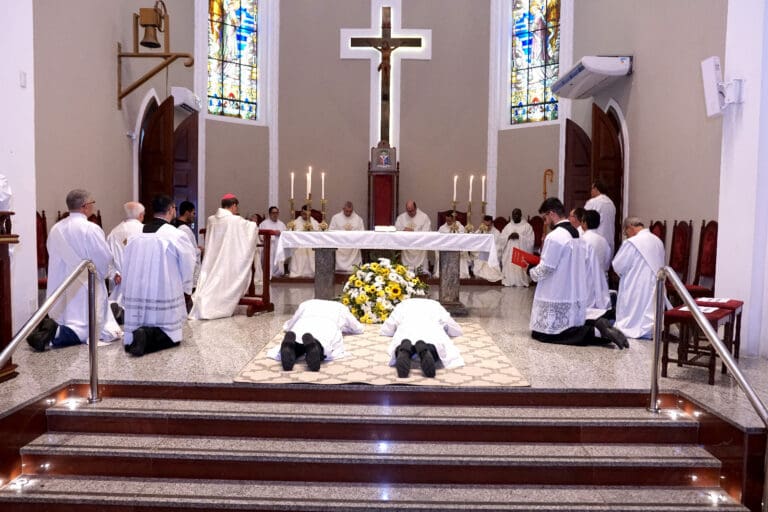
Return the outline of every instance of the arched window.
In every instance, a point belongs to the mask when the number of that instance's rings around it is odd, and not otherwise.
[[[208,57],[208,110],[209,114],[252,120],[258,119],[259,108],[258,85],[259,76],[258,59],[258,0],[209,0]]]
[[[510,124],[515,125],[558,119],[558,101],[551,89],[553,83],[557,80],[559,71],[560,37],[560,0],[512,0],[511,5],[512,32],[511,37],[510,68]]]

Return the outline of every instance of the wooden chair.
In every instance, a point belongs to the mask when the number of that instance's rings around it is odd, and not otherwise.
[[[447,215],[453,210],[446,210],[442,211],[437,211],[437,224],[434,229],[439,229],[439,227],[443,225],[446,221]],[[464,226],[466,226],[467,220],[467,213],[465,212],[456,211],[456,219]]]
[[[672,236],[669,260],[669,265],[679,276],[683,283],[687,282],[688,277],[691,248],[692,230],[692,221],[679,221],[675,220],[673,225]]]
[[[667,224],[666,220],[662,221],[652,221],[649,228],[651,232],[655,235],[661,240],[663,245],[665,245],[666,241]]]
[[[712,297],[714,293],[717,249],[717,241],[718,223],[715,221],[706,222],[702,220],[702,225],[700,235],[695,275],[692,285],[686,285],[687,290],[694,298],[703,297]]]
[[[538,253],[541,249],[543,242],[544,224],[543,220],[540,216],[536,215],[532,217],[530,215],[527,219],[533,229],[535,238],[534,239],[534,251]]]
[[[89,216],[87,220],[94,223],[103,228],[101,214],[99,209],[97,212]],[[57,222],[69,216],[69,211],[62,212],[57,210]]]
[[[503,231],[504,227],[511,221],[509,219],[502,216],[501,216],[494,218],[493,223],[494,227],[500,232]]]
[[[38,284],[38,290],[47,290],[47,269],[49,256],[47,250],[47,218],[44,210],[41,212],[36,212],[36,234],[37,256]]]

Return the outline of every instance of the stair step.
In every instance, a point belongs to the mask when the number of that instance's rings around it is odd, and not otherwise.
[[[650,445],[481,443],[377,441],[324,441],[313,439],[295,439],[289,440],[252,438],[74,434],[70,433],[46,433],[21,449],[22,459],[28,472],[81,475],[235,479],[343,481],[348,482],[419,482],[426,483],[620,485],[640,482],[644,485],[718,485],[721,462],[698,446]]]
[[[534,510],[571,511],[656,511],[683,512],[713,509],[732,511],[747,511],[718,488],[652,488],[608,487],[597,489],[587,489],[568,486],[475,486],[404,484],[350,484],[306,482],[302,483],[204,480],[189,482],[168,479],[52,477],[24,476],[25,484],[19,485],[21,478],[0,488],[0,502],[4,511],[44,510],[54,512],[75,509],[82,512],[153,509],[166,512],[185,511],[195,508],[209,510],[288,510],[355,511],[388,509],[430,511],[470,510],[487,511],[527,511]]]
[[[684,415],[657,415],[640,408],[604,408],[435,406],[332,404],[282,402],[245,402],[168,400],[113,398],[94,404],[84,404],[73,409],[71,404],[59,404],[47,410],[49,429],[56,431],[82,431],[86,432],[275,437],[305,437],[332,439],[423,440],[443,441],[572,442],[618,443],[622,442],[687,443],[696,441],[698,422]]]

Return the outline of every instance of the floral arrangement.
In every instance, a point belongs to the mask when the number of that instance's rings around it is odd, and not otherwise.
[[[401,264],[392,264],[389,259],[380,258],[378,262],[369,263],[355,268],[345,284],[342,291],[341,301],[361,323],[371,324],[384,322],[397,304],[406,299],[413,297],[426,296],[428,289],[428,285],[420,280],[414,273]]]

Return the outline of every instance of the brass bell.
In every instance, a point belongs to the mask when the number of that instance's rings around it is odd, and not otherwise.
[[[161,45],[157,38],[157,31],[156,27],[152,26],[146,26],[144,36],[140,43],[142,47],[153,48],[159,48]]]
[[[139,24],[145,28],[145,33],[140,45],[149,48],[158,48],[161,46],[157,38],[157,31],[158,29],[162,30],[162,15],[158,8],[141,8],[139,11]]]

